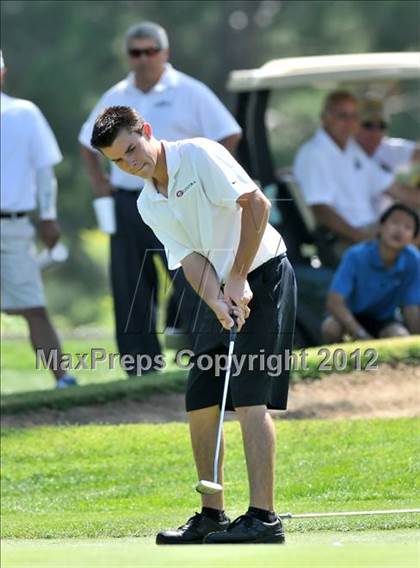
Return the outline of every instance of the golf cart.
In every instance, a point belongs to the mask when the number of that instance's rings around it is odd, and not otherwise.
[[[301,93],[312,88],[321,103],[320,90],[330,91],[338,87],[347,88],[360,95],[373,89],[384,98],[395,101],[392,111],[397,112],[417,105],[396,91],[396,86],[402,79],[420,79],[420,53],[402,52],[301,57],[272,60],[257,69],[232,71],[226,84],[229,91],[237,94],[236,107],[236,117],[243,130],[243,136],[238,151],[238,158],[241,164],[260,185],[273,204],[270,221],[284,235],[288,249],[288,254],[295,268],[299,292],[295,347],[301,347],[320,344],[322,340],[320,330],[327,291],[334,272],[331,248],[327,233],[317,226],[311,210],[305,203],[301,193],[289,170],[275,168],[273,156],[273,124],[281,113],[275,109],[275,101],[280,106],[278,95],[286,89],[294,89]],[[316,126],[314,119],[310,129],[306,128],[306,139],[312,134]],[[313,110],[313,94],[308,106]],[[297,150],[300,140],[293,151]]]

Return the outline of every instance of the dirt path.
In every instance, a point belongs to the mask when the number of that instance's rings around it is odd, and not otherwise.
[[[392,417],[401,417],[420,416],[420,367],[401,364],[395,367],[383,366],[374,371],[356,372],[345,374],[333,374],[321,380],[307,380],[292,384],[289,395],[289,408],[287,412],[273,412],[273,416],[294,419],[322,419]],[[122,423],[160,423],[186,420],[182,395],[156,395],[143,402],[117,402],[100,405],[82,406],[63,411],[45,409],[11,416],[3,416],[1,422],[2,426],[28,427],[36,425],[55,424]],[[233,413],[228,413],[228,419],[233,419]]]

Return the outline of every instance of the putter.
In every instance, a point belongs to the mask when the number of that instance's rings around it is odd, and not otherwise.
[[[213,479],[212,481],[206,480],[200,480],[196,486],[196,491],[202,494],[209,495],[218,493],[223,490],[223,486],[218,483],[218,467],[221,441],[226,403],[231,369],[233,351],[237,333],[237,324],[233,315],[231,314],[234,320],[234,324],[230,330],[229,343],[228,358],[221,408],[219,422],[216,445],[214,460]]]

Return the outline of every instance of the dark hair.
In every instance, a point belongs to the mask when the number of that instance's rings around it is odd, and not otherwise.
[[[138,112],[132,108],[124,106],[113,106],[107,108],[96,118],[91,138],[91,146],[97,149],[111,147],[121,129],[126,129],[130,132],[136,132],[141,133],[144,124],[144,120]]]
[[[342,102],[350,100],[356,104],[358,104],[358,100],[350,91],[342,90],[338,90],[332,92],[328,94],[324,101],[323,109],[322,113],[324,114],[329,112]]]
[[[415,224],[415,228],[413,238],[415,238],[418,236],[420,228],[420,222],[419,217],[416,211],[405,205],[401,203],[395,203],[386,210],[385,211],[380,218],[379,222],[381,225],[385,223],[390,216],[396,211],[400,211],[404,212],[408,215],[413,219]]]

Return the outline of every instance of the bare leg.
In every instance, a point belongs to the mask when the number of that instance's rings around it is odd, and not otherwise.
[[[265,405],[245,407],[236,408],[241,427],[248,473],[250,493],[250,506],[270,511],[274,511],[274,478],[275,456],[275,430],[274,425]]]
[[[326,343],[340,343],[343,339],[344,330],[342,325],[332,316],[328,316],[323,322],[321,328],[323,338]]]
[[[215,453],[217,432],[219,422],[220,412],[218,405],[194,411],[188,413],[189,418],[191,439],[196,467],[199,479],[209,480],[213,480],[214,457]],[[224,504],[223,492],[212,495],[202,495],[202,506],[223,510]],[[219,462],[219,476],[218,480],[223,486],[223,469],[224,443],[222,438]]]
[[[382,329],[379,335],[380,338],[393,337],[402,337],[409,336],[410,334],[407,328],[403,324],[397,323],[392,323]]]
[[[6,312],[15,315],[21,315],[26,319],[29,329],[31,344],[35,352],[38,349],[43,350],[45,357],[48,358],[50,351],[57,350],[57,356],[56,360],[60,363],[62,356],[61,346],[55,330],[44,307],[35,307],[22,310],[11,310]],[[66,372],[61,369],[52,369],[50,365],[51,371],[57,380],[64,376]]]

